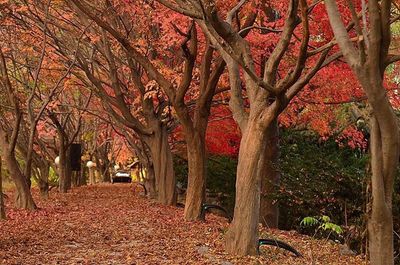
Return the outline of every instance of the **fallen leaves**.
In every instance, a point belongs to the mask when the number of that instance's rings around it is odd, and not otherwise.
[[[8,221],[0,222],[0,264],[130,264],[225,264],[313,264],[351,264],[362,264],[362,257],[339,256],[339,245],[325,241],[318,241],[291,231],[267,230],[262,231],[262,235],[279,239],[289,243],[302,253],[305,258],[296,258],[286,251],[272,247],[262,247],[262,255],[255,257],[238,257],[225,254],[223,246],[223,235],[228,225],[224,218],[208,214],[206,222],[187,222],[183,220],[183,209],[161,205],[138,195],[141,188],[134,185],[120,184],[108,185],[107,184],[75,188],[67,194],[51,193],[49,200],[41,200],[35,192],[35,197],[40,210],[32,212],[7,208]]]

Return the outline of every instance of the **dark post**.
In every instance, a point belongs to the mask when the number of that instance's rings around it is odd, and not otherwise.
[[[5,209],[4,202],[4,198],[2,186],[2,160],[0,155],[0,219],[6,219]]]

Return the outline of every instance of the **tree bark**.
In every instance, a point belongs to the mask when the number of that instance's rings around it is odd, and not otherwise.
[[[85,165],[81,165],[81,171],[79,171],[78,177],[78,181],[77,186],[82,186],[87,185],[87,181],[86,177],[87,175],[88,169]]]
[[[146,176],[144,179],[144,184],[148,194],[147,194],[150,199],[157,199],[157,190],[155,176],[154,167],[151,165],[147,165],[146,168]]]
[[[5,132],[0,128],[0,145],[3,152],[3,157],[7,168],[15,184],[17,191],[15,205],[18,208],[33,210],[37,208],[32,196],[30,189],[25,177],[21,171],[20,167],[16,159],[14,151],[10,151],[7,136]]]
[[[45,163],[43,163],[39,170],[40,171],[40,175],[38,179],[39,183],[38,182],[39,186],[41,197],[47,199],[49,196],[48,191],[49,193],[49,185],[48,181],[49,173],[49,164]]]
[[[59,191],[66,194],[71,187],[72,179],[71,173],[72,175],[72,173],[70,165],[70,161],[69,148],[65,146],[63,137],[60,137],[60,154],[59,152],[60,161],[59,165],[60,169],[59,184]]]
[[[234,218],[225,237],[226,249],[229,253],[233,253],[237,255],[256,255],[258,243],[258,228],[260,205],[261,173],[260,170],[264,161],[260,159],[265,148],[266,143],[265,138],[265,132],[257,123],[256,119],[251,119],[242,137],[240,146],[237,171],[236,188],[236,195],[234,213]]]
[[[168,136],[166,126],[160,125],[154,132],[150,137],[146,137],[146,141],[149,147],[153,163],[155,177],[155,181],[157,192],[157,198],[160,203],[167,205],[176,205],[176,181],[173,166],[173,162],[172,155],[168,141]]]
[[[374,265],[394,264],[393,253],[394,253],[393,238],[392,194],[393,192],[393,184],[399,157],[399,132],[397,123],[397,119],[386,97],[384,97],[384,102],[370,105],[375,105],[373,116],[371,120],[371,168],[372,174],[371,178],[372,188],[372,205],[368,223],[370,263]]]
[[[185,132],[187,145],[188,163],[188,183],[185,204],[185,210],[184,212],[185,220],[192,221],[201,219],[201,208],[205,198],[206,182],[206,159],[207,161],[205,142],[205,130],[198,130],[191,133]]]
[[[148,153],[148,145],[141,140],[136,144],[133,138],[128,135],[127,139],[129,144],[133,148],[135,153],[140,161],[139,166],[139,177],[143,183],[147,192],[148,198],[153,199],[157,199],[157,191],[156,184],[154,167],[152,162]]]
[[[279,187],[280,180],[281,174],[279,168],[279,157],[280,153],[279,144],[279,131],[278,122],[276,118],[267,129],[266,142],[266,148],[264,154],[263,153],[264,167],[262,177],[261,199],[260,206],[260,221],[265,227],[272,228],[278,228],[279,218],[279,210],[278,203],[273,199],[273,195],[277,192],[277,187]]]
[[[37,208],[36,204],[35,204],[28,184],[19,167],[18,163],[15,158],[12,154],[4,154],[5,163],[12,177],[16,187],[17,191],[15,205],[18,208],[24,209],[33,210]]]

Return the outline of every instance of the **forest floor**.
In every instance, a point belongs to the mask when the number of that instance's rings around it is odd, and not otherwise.
[[[40,199],[36,190],[34,196],[39,207],[39,211],[14,210],[7,206],[7,220],[0,222],[0,264],[19,264],[23,265],[58,264],[139,264],[147,265],[154,264],[280,264],[324,264],[366,264],[360,256],[343,256],[339,254],[340,245],[324,240],[316,240],[292,231],[267,230],[262,233],[290,244],[303,254],[304,258],[297,258],[288,252],[274,247],[264,247],[259,257],[234,257],[223,252],[223,236],[228,226],[226,219],[210,214],[205,222],[183,222],[183,209],[174,207],[164,206],[140,196],[141,188],[132,184],[100,184],[92,186],[77,188],[66,194],[51,191],[49,200]],[[5,201],[10,206],[11,198]]]

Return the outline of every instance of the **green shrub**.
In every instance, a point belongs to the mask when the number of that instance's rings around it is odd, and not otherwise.
[[[326,234],[325,236],[328,240],[332,234],[339,236],[343,233],[343,231],[342,227],[336,224],[332,223],[330,217],[328,216],[322,215],[324,216],[308,217],[304,217],[300,223],[301,226],[314,228],[314,235],[317,235],[318,232],[322,232],[323,235]]]
[[[362,244],[362,238],[365,227],[366,192],[369,181],[368,163],[369,159],[368,154],[359,150],[354,150],[347,147],[341,147],[333,140],[321,141],[319,136],[306,131],[283,130],[281,134],[280,144],[281,148],[280,162],[278,166],[281,172],[281,179],[280,188],[277,193],[270,195],[279,202],[280,212],[279,225],[281,229],[294,230],[313,235],[313,231],[300,225],[304,216],[330,216],[330,223],[339,225],[344,231],[341,240],[346,240],[352,249],[360,251]],[[221,205],[227,208],[232,214],[234,205],[235,185],[235,178],[237,161],[233,158],[220,156],[210,156],[208,163],[208,171],[207,188],[210,193],[223,193]],[[394,229],[400,235],[400,182],[397,176],[395,183],[395,189],[393,201]],[[186,188],[187,182],[187,161],[176,157],[175,162],[175,169],[178,179]],[[400,239],[395,238],[395,248],[400,253],[399,246]],[[325,229],[334,228],[326,224]]]
[[[275,195],[279,202],[281,211],[280,226],[285,229],[300,229],[299,224],[303,216],[317,216],[321,214],[332,216],[334,222],[339,224],[352,223],[361,217],[365,208],[365,194],[367,179],[365,170],[368,160],[367,154],[344,147],[338,147],[337,143],[333,140],[321,142],[318,136],[308,133],[292,131],[284,131],[281,138],[281,154],[279,167],[281,171],[281,190]]]

